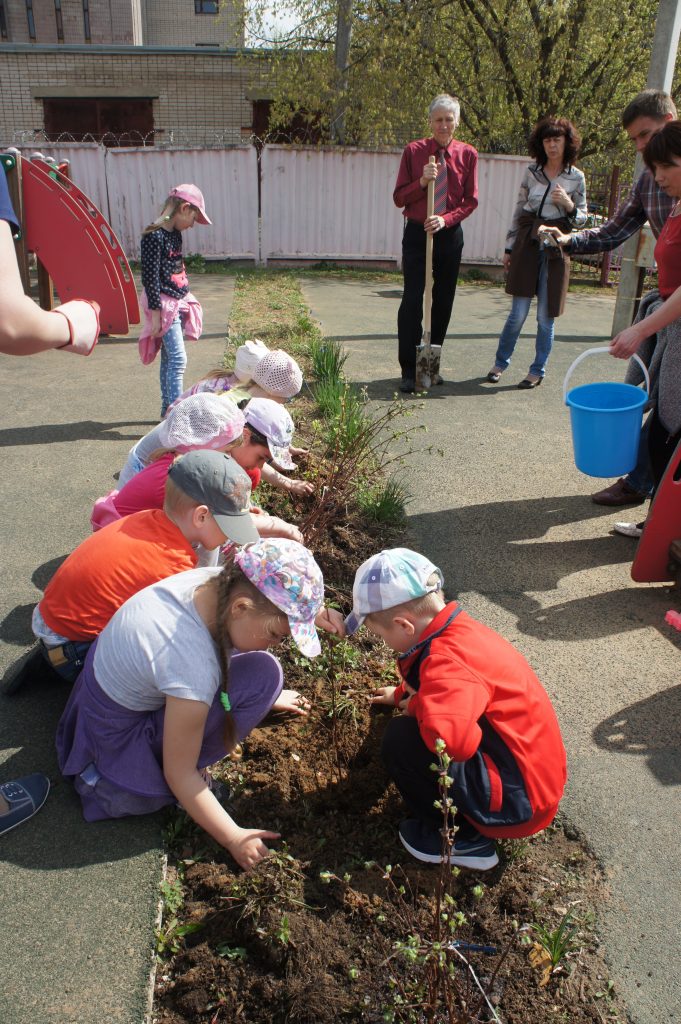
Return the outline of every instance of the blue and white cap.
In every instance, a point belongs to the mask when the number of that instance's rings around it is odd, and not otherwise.
[[[366,616],[374,612],[385,610],[441,589],[445,580],[441,570],[421,554],[405,548],[385,549],[366,560],[357,570],[353,586],[353,609],[345,621],[346,632],[350,636],[361,626]],[[437,574],[437,582],[428,582],[433,574]]]

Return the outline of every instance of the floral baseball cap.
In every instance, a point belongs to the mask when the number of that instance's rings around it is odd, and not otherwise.
[[[292,540],[280,538],[267,538],[241,548],[235,555],[235,562],[244,574],[258,589],[270,601],[287,616],[292,636],[300,651],[307,657],[314,657],[320,654],[321,648],[315,625],[315,618],[323,606],[324,598],[324,585],[322,572],[311,553],[301,544]]]

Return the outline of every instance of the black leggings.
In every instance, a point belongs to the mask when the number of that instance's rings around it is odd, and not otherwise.
[[[657,490],[669,463],[681,438],[681,430],[673,435],[669,433],[660,421],[657,408],[655,408],[650,417],[650,425],[648,442],[650,461],[655,490]]]

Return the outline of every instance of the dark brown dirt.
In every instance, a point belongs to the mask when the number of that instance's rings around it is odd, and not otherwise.
[[[434,935],[434,899],[441,871],[411,861],[396,837],[401,804],[380,763],[380,741],[389,716],[369,707],[368,691],[394,675],[390,656],[382,644],[367,638],[339,643],[325,641],[323,655],[310,664],[290,648],[283,656],[288,687],[299,689],[314,702],[308,719],[272,719],[249,736],[241,763],[228,763],[223,772],[235,791],[230,808],[239,824],[281,832],[274,854],[249,875],[239,871],[229,857],[180,815],[171,823],[171,880],[179,877],[185,892],[180,922],[200,926],[177,941],[181,950],[158,965],[154,1019],[157,1024],[327,1024],[334,1022],[428,1021],[467,1024],[495,1019],[481,1003],[465,966],[453,972],[450,990],[457,989],[450,1012],[426,998],[409,1011],[424,969],[394,947],[417,935],[424,942]],[[542,1024],[555,1021],[583,1024],[627,1020],[609,983],[594,929],[595,910],[608,893],[600,870],[571,827],[560,823],[531,840],[503,844],[501,865],[485,875],[463,871],[449,882],[455,907],[466,918],[454,934],[462,941],[493,947],[496,952],[468,952],[473,971],[486,983],[498,971],[489,997],[504,1024]],[[340,526],[315,553],[334,592],[350,594],[353,569],[370,553],[393,542],[384,529],[361,524],[352,530]],[[534,922],[555,930],[568,908],[578,926],[573,947],[545,986],[529,959]]]

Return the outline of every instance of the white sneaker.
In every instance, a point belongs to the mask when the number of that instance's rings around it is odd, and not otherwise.
[[[616,522],[614,525],[614,531],[619,534],[634,538],[640,538],[642,535],[644,523],[637,524],[629,522]]]

